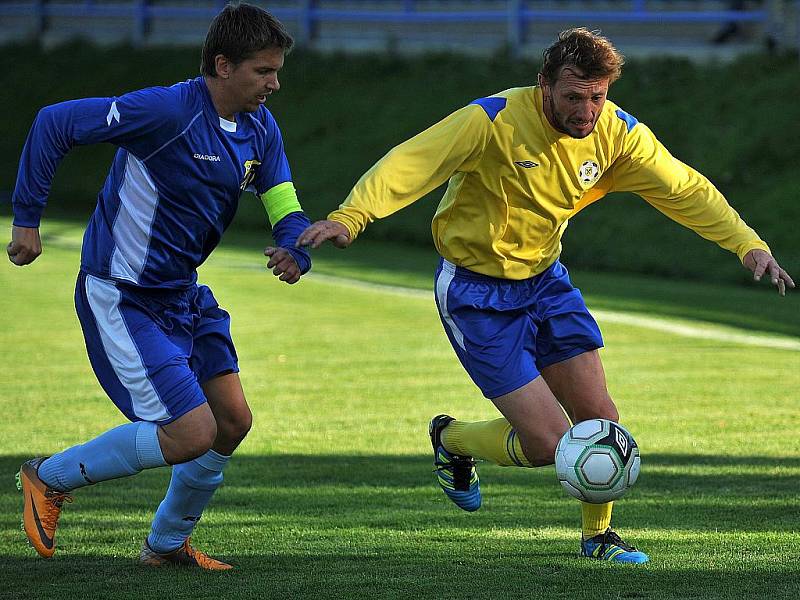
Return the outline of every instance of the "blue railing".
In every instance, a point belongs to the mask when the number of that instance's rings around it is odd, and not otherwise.
[[[593,0],[585,0],[586,10],[545,8],[536,0],[486,0],[468,3],[464,2],[439,3],[437,9],[427,8],[432,4],[420,0],[382,1],[296,0],[271,6],[267,3],[257,2],[296,30],[299,44],[313,43],[318,25],[326,23],[388,23],[393,24],[482,23],[505,24],[507,40],[510,47],[516,50],[524,43],[528,24],[536,22],[567,21],[601,23],[760,23],[766,31],[776,26],[763,1],[758,7],[747,10],[721,10],[704,8],[701,2],[696,10],[669,10],[669,0],[631,0],[611,9],[608,2],[603,2],[604,10],[590,10]],[[93,0],[48,2],[43,0],[28,2],[0,2],[0,17],[32,17],[36,25],[35,35],[44,35],[48,30],[48,23],[54,18],[123,18],[131,20],[131,42],[140,44],[146,41],[150,23],[154,20],[210,19],[227,3],[223,1],[211,2],[203,6],[171,5],[163,0],[133,0],[129,2],[114,2]],[[794,0],[796,14],[800,20],[800,0]],[[800,37],[800,21],[796,27]],[[364,8],[352,8],[360,3]]]

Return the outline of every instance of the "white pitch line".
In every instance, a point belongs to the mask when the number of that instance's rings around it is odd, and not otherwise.
[[[765,333],[751,333],[741,329],[713,324],[702,321],[680,321],[657,317],[640,315],[622,312],[599,309],[590,311],[601,322],[621,324],[650,329],[685,337],[728,342],[738,344],[796,351],[800,351],[800,340],[795,338],[778,336]]]
[[[662,332],[684,337],[719,341],[745,345],[795,351],[800,351],[800,341],[796,338],[765,333],[753,333],[746,330],[699,321],[682,320],[601,309],[590,311],[600,322],[628,325]],[[406,297],[421,298],[433,300],[433,291],[361,281],[349,278],[316,273],[309,276],[313,280],[350,287],[398,295]]]

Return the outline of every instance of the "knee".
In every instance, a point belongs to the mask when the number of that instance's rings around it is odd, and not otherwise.
[[[597,419],[597,418],[610,420],[615,422],[619,420],[619,413],[610,395],[607,394],[602,397],[597,399],[592,402],[583,404],[575,408],[575,414],[572,416],[575,423],[591,419]]]
[[[210,450],[214,444],[218,431],[217,423],[213,419],[204,423],[195,429],[191,438],[184,443],[183,450],[185,457],[183,462],[191,460],[204,454]]]
[[[218,440],[227,446],[231,445],[235,446],[242,442],[249,432],[252,426],[253,417],[251,412],[246,405],[242,409],[232,413],[226,414],[224,418],[218,421],[218,427],[217,436]]]
[[[162,453],[166,462],[173,465],[190,461],[204,454],[213,446],[217,433],[217,426],[213,418],[195,422],[191,426],[191,432],[183,430],[174,431],[167,433],[164,428],[160,430],[166,434],[159,437]]]
[[[619,420],[619,413],[614,403],[608,395],[605,400],[594,407],[593,416],[587,418],[596,418],[605,419],[616,422]]]
[[[248,434],[252,427],[253,419],[251,411],[247,409],[237,416],[233,423],[232,432],[233,437],[240,443]]]
[[[607,410],[605,414],[602,418],[617,422],[619,421],[619,413],[615,405],[611,403]]]

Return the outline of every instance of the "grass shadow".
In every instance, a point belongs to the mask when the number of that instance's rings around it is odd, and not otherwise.
[[[450,504],[437,488],[428,456],[278,455],[265,456],[237,455],[226,470],[226,480],[219,493],[224,499],[226,511],[239,514],[245,522],[264,514],[320,522],[335,515],[336,523],[353,528],[362,525],[381,528],[434,527],[441,525],[441,521],[462,513],[449,513]],[[800,458],[778,458],[758,456],[649,455],[644,459],[642,474],[635,488],[617,504],[628,520],[640,527],[696,531],[792,531],[797,527],[796,514],[789,508],[797,506],[796,488],[800,469]],[[487,527],[531,527],[572,526],[575,506],[556,483],[552,466],[538,469],[503,468],[481,462],[479,467],[484,498],[483,510],[458,521],[458,528],[478,530]],[[101,514],[139,513],[158,504],[168,483],[169,469],[159,469],[76,491],[76,505],[66,507],[68,512],[96,511]],[[3,527],[19,521],[15,505],[22,501],[16,490],[5,488],[0,494]],[[0,456],[0,472],[14,474],[25,457]],[[681,506],[680,514],[651,510],[659,502],[667,508]],[[537,505],[537,513],[521,517],[517,509]],[[262,498],[265,506],[252,512],[257,498]],[[732,519],[728,512],[734,510],[737,516]]]
[[[653,554],[653,563],[642,569],[605,565],[576,558],[577,539],[554,532],[578,526],[577,505],[562,495],[550,468],[529,470],[481,465],[485,503],[481,511],[470,515],[454,509],[435,486],[428,456],[237,456],[226,472],[226,482],[198,530],[198,537],[238,566],[234,572],[222,574],[143,570],[135,564],[135,553],[168,481],[168,469],[156,470],[78,491],[75,504],[67,506],[59,532],[60,552],[52,561],[35,558],[18,530],[21,497],[6,486],[0,493],[0,545],[6,549],[0,568],[0,579],[5,583],[0,598],[65,598],[81,589],[87,598],[224,597],[357,597],[396,598],[413,589],[413,596],[432,598],[494,598],[527,595],[551,598],[688,598],[781,597],[800,588],[798,574],[790,561],[768,560],[746,565],[747,578],[741,579],[743,554],[767,547],[774,536],[796,531],[798,458],[700,456],[686,455],[648,455],[640,484],[618,506],[615,514],[622,527],[636,528],[636,542]],[[702,552],[708,535],[728,536],[732,554],[696,570],[674,556]],[[2,456],[0,472],[12,475],[26,456]],[[676,547],[662,534],[665,529],[681,539]],[[719,583],[733,576],[737,586]]]

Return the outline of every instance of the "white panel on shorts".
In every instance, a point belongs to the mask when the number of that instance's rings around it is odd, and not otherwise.
[[[125,324],[119,307],[120,291],[111,283],[87,274],[86,279],[86,289],[88,301],[96,323],[106,355],[117,377],[130,394],[133,413],[138,417],[147,421],[159,421],[171,416],[148,377],[145,366],[137,348]]]
[[[442,268],[436,282],[436,293],[440,315],[450,329],[453,336],[460,347],[465,350],[464,337],[462,333],[454,321],[448,310],[447,303],[447,293],[451,282],[455,273],[456,266],[448,261],[443,259]]]
[[[151,230],[158,201],[158,194],[154,183],[142,162],[129,153],[127,159],[123,184],[119,190],[120,204],[119,211],[113,225],[112,234],[115,246],[112,256],[110,273],[112,277],[137,283],[145,264],[150,243]]]

